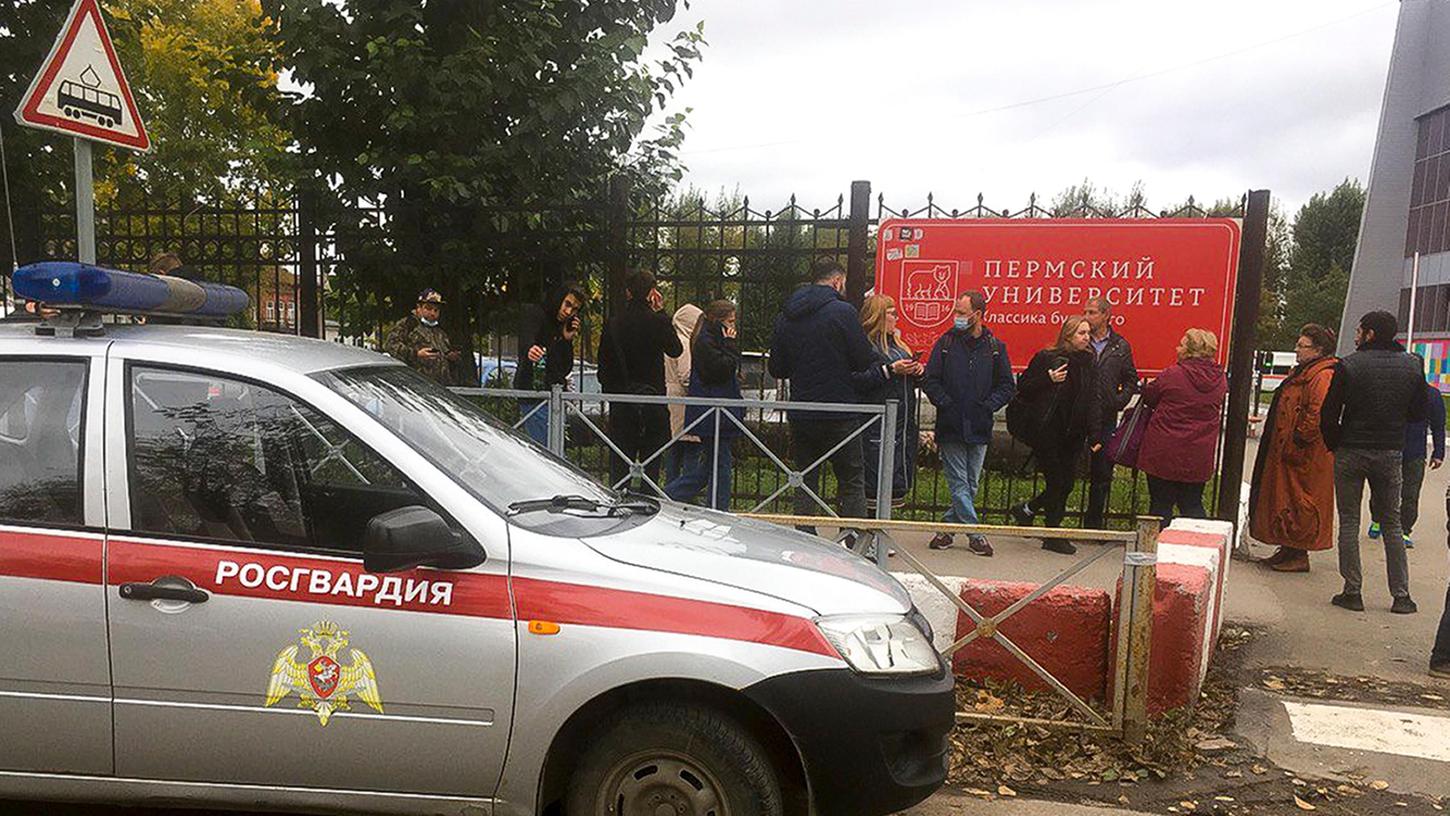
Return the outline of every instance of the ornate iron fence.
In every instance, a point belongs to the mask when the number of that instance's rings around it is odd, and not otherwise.
[[[791,197],[777,208],[765,207],[745,196],[713,204],[691,194],[658,200],[635,196],[618,182],[587,200],[557,204],[479,207],[435,215],[489,236],[481,264],[498,284],[469,291],[454,281],[437,281],[452,305],[444,320],[474,351],[458,367],[460,385],[510,386],[520,337],[539,318],[536,305],[549,285],[567,279],[580,281],[593,293],[584,318],[573,387],[584,393],[599,391],[593,363],[598,334],[629,268],[650,268],[660,278],[669,309],[725,297],[739,306],[745,397],[764,401],[789,400],[789,390],[769,376],[767,355],[773,322],[785,297],[803,280],[812,261],[825,256],[839,259],[848,269],[848,295],[858,298],[870,290],[876,224],[887,218],[1195,217],[1243,214],[1244,203],[1210,212],[1190,200],[1182,207],[1156,212],[1137,202],[1111,213],[1086,206],[1053,210],[1032,199],[1020,210],[994,208],[979,194],[973,207],[946,207],[929,194],[921,207],[894,205],[862,181],[824,207],[807,207]],[[160,252],[175,252],[200,275],[241,287],[252,294],[255,309],[243,325],[378,347],[384,325],[408,312],[417,281],[392,274],[399,260],[387,239],[390,211],[372,205],[320,208],[307,198],[266,196],[222,204],[150,200],[123,193],[97,209],[98,262],[139,272]],[[1042,488],[1023,448],[999,428],[976,505],[985,522],[1005,523],[1008,510]],[[20,261],[74,257],[74,213],[64,207],[16,210]],[[950,503],[947,485],[931,445],[923,444],[914,486],[893,514],[900,518],[932,518]],[[1116,479],[1108,517],[1113,526],[1128,528],[1146,507],[1146,487],[1140,475],[1123,469]],[[737,464],[737,491],[760,499],[780,488],[774,463],[745,456]],[[1083,481],[1070,497],[1068,524],[1081,524],[1087,492]],[[755,432],[783,437],[787,430],[779,417],[763,418]],[[931,408],[923,400],[918,425],[930,430]],[[605,446],[598,443],[592,457],[607,461]],[[9,280],[0,276],[0,294],[8,296]]]

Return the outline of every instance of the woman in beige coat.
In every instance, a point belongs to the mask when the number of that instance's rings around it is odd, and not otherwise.
[[[664,358],[666,395],[673,397],[686,397],[691,373],[691,338],[703,310],[692,304],[685,304],[674,313],[672,321],[674,329],[684,348],[683,352],[677,358]],[[665,453],[665,472],[663,484],[668,484],[678,475],[686,458],[687,444],[699,444],[699,437],[688,433]],[[679,435],[684,426],[685,405],[669,405],[670,434],[672,439]]]

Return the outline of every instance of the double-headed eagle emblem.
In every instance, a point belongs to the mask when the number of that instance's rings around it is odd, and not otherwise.
[[[380,690],[372,663],[361,650],[349,647],[349,632],[328,621],[322,621],[309,628],[299,630],[298,642],[289,645],[278,653],[269,680],[265,705],[272,706],[294,691],[298,694],[300,707],[313,708],[324,728],[333,712],[351,710],[347,696],[352,695],[378,712],[383,712]],[[339,663],[338,656],[346,647],[349,664]],[[311,654],[303,660],[298,659],[300,648],[306,646]]]

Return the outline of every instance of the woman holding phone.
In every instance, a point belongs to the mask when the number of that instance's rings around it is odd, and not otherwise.
[[[1054,344],[1038,352],[1018,380],[1017,396],[1009,410],[1009,427],[1016,425],[1014,433],[1032,448],[1038,470],[1043,474],[1045,485],[1041,493],[1029,501],[1010,510],[1014,521],[1021,526],[1031,526],[1037,513],[1043,513],[1046,527],[1060,527],[1088,431],[1095,419],[1093,402],[1090,398],[1093,361],[1090,350],[1091,328],[1085,316],[1073,315],[1064,320]],[[1064,539],[1043,539],[1044,549],[1064,554],[1076,553],[1075,545]]]
[[[878,294],[867,298],[860,309],[860,322],[875,352],[877,364],[859,376],[866,379],[859,384],[862,402],[881,403],[894,399],[899,403],[896,421],[892,492],[893,505],[904,500],[913,483],[919,440],[917,379],[925,367],[901,338],[897,326],[897,307],[892,297]],[[882,432],[880,423],[874,423],[863,432],[864,473],[868,510],[875,511]]]
[[[707,505],[718,510],[728,510],[730,506],[733,462],[732,442],[740,433],[739,426],[723,414],[700,419],[708,409],[697,405],[686,406],[683,422],[701,441],[690,446],[679,474],[665,486],[666,495],[677,501],[691,501],[708,487]],[[691,396],[724,399],[741,399],[740,377],[741,355],[737,342],[737,308],[729,300],[717,300],[709,303],[696,323],[689,343],[692,359],[687,393]],[[743,419],[742,409],[728,409],[738,419]]]

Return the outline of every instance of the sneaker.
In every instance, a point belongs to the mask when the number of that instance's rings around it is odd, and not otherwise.
[[[1369,539],[1379,539],[1381,536],[1381,526],[1377,523],[1372,523],[1369,527],[1367,532]]]
[[[969,536],[968,541],[968,547],[970,551],[978,555],[986,557],[990,557],[994,555],[994,550],[990,544],[984,536],[974,534]]]
[[[1445,679],[1450,679],[1450,663],[1432,663],[1429,668],[1429,674],[1434,677]]]
[[[1418,612],[1418,607],[1410,597],[1406,596],[1394,599],[1392,606],[1390,611],[1395,614],[1414,614]]]
[[[1348,610],[1361,612],[1365,609],[1361,595],[1356,593],[1343,592],[1331,598],[1331,604]]]
[[[1023,504],[1011,507],[1009,513],[1013,522],[1018,526],[1026,527],[1032,526],[1035,514],[1027,502]]]
[[[1404,535],[1403,540],[1404,544],[1407,549],[1413,549],[1414,545],[1412,539],[1408,535]]]
[[[943,550],[951,548],[954,542],[954,538],[952,534],[946,533],[937,533],[931,540],[928,545],[931,550]]]
[[[1064,539],[1047,539],[1043,541],[1043,549],[1053,552],[1067,555],[1071,555],[1077,552],[1076,546],[1069,541]]]

